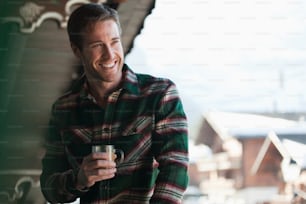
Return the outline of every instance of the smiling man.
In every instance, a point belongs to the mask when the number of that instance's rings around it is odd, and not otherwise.
[[[124,55],[121,40],[121,30],[117,12],[109,7],[98,4],[86,4],[76,9],[72,14],[68,22],[68,34],[74,54],[81,60],[84,70],[84,76],[72,87],[70,92],[59,98],[53,105],[49,129],[49,133],[46,138],[46,153],[42,161],[43,169],[41,177],[41,188],[46,199],[52,203],[71,202],[80,197],[80,203],[180,203],[188,182],[187,170],[188,162],[187,121],[175,84],[170,80],[143,74],[135,74],[124,62]],[[110,144],[123,151],[125,155],[124,160],[119,163],[108,160],[108,154],[100,152],[91,152],[92,144]]]
[[[110,19],[103,20],[105,21],[92,22],[83,30],[82,47],[77,47],[77,45],[72,42],[71,45],[74,52],[76,56],[80,58],[83,63],[85,74],[87,78],[89,84],[90,90],[95,98],[100,100],[97,102],[104,102],[99,99],[104,99],[108,94],[116,89],[121,81],[122,75],[122,70],[124,57],[123,50],[120,39],[120,30],[118,26],[114,20]]]

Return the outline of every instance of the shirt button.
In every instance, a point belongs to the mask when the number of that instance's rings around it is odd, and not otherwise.
[[[135,126],[132,130],[132,131],[134,134],[137,133],[137,128]]]

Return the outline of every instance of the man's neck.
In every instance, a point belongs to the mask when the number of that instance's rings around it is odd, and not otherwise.
[[[98,104],[103,107],[104,107],[107,101],[108,96],[113,92],[118,89],[120,82],[116,83],[118,84],[104,82],[90,81],[88,81],[89,91],[95,99]]]

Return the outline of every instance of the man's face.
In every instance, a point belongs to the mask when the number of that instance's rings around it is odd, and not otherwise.
[[[88,79],[88,80],[92,80],[110,83],[117,84],[120,82],[122,74],[122,69],[124,61],[124,55],[122,46],[121,42],[119,29],[115,21],[110,19],[111,20],[99,21],[89,26],[83,33],[83,50],[76,48],[74,50],[77,55],[82,61],[84,68],[85,73]]]

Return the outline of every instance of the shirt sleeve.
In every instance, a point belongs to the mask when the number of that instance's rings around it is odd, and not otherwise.
[[[180,99],[175,85],[171,83],[166,90],[160,102],[158,110],[155,117],[155,129],[153,137],[153,148],[156,160],[159,164],[159,169],[160,171],[156,181],[155,190],[150,203],[181,203],[184,191],[186,190],[188,183],[188,175],[187,171],[188,167],[188,136],[187,119],[183,109],[182,103]]]
[[[83,192],[79,191],[75,188],[76,184],[76,179],[78,170],[77,168],[73,169],[70,165],[65,154],[65,147],[61,139],[61,137],[56,124],[57,117],[54,110],[52,116],[50,120],[48,133],[45,139],[45,146],[46,152],[42,160],[42,173],[40,177],[40,181],[42,193],[48,202],[53,203],[71,202],[77,199]]]

